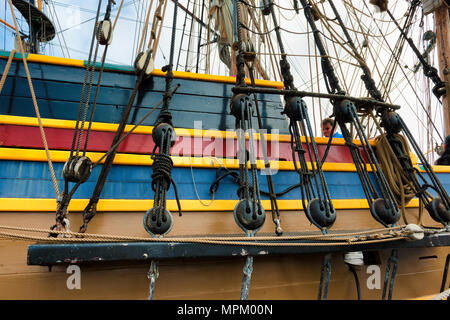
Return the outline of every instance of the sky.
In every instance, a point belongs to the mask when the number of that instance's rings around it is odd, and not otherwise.
[[[441,142],[442,133],[442,119],[439,102],[424,87],[426,81],[421,70],[415,73],[411,71],[418,60],[406,44],[401,59],[402,69],[397,71],[395,80],[390,92],[391,102],[402,106],[399,113],[411,127],[410,128],[423,150],[430,150],[430,146],[427,142],[426,119],[424,108],[430,108],[433,115],[433,123],[437,130],[433,130],[433,145]],[[58,32],[54,40],[42,46],[43,54],[87,60],[98,2],[93,0],[47,0],[43,10],[54,23]],[[387,67],[386,63],[399,36],[398,31],[385,13],[380,13],[372,6],[366,6],[363,1],[351,1],[351,5],[355,7],[354,15],[360,16],[362,25],[358,26],[353,15],[346,15],[350,1],[345,5],[340,1],[334,1],[350,31],[349,31],[360,52],[367,60],[376,83],[380,84],[381,75]],[[288,57],[296,86],[299,90],[326,92],[320,70],[320,65],[316,65],[317,60],[306,57],[315,54],[314,42],[302,11],[297,14],[292,8],[292,0],[275,1],[282,9],[277,10],[277,18],[282,29],[282,37],[286,51],[292,55]],[[114,33],[112,42],[108,50],[107,62],[117,64],[132,65],[137,53],[137,44],[144,25],[146,9],[150,1],[138,0],[125,0]],[[361,73],[354,58],[338,42],[330,33],[334,31],[344,39],[344,35],[333,19],[334,15],[326,3],[320,10],[331,22],[332,31],[328,31],[319,21],[317,23],[335,67],[342,86],[353,96],[363,96],[367,94],[359,78]],[[199,25],[196,23],[191,31],[189,21],[182,10],[178,9],[175,60],[177,69],[184,71],[188,46],[188,33],[194,34],[190,49],[197,50]],[[156,69],[168,64],[170,50],[171,31],[173,20],[173,1],[168,2],[155,64]],[[316,135],[320,136],[320,119],[331,115],[331,105],[325,100],[304,98],[309,107],[310,118],[314,119]],[[427,45],[422,38],[425,31],[433,28],[432,15],[422,17],[420,9],[416,16],[413,30],[410,35],[422,53]],[[400,24],[408,8],[408,1],[389,1],[389,7]],[[0,28],[0,48],[9,51],[13,46],[13,32],[3,25]],[[218,60],[217,45],[212,45],[211,74],[228,74],[227,68]],[[13,25],[8,1],[4,1],[4,6],[0,5],[0,18]],[[204,73],[205,51],[199,57],[199,72]],[[202,12],[202,0],[197,0],[195,11],[200,18]],[[20,14],[16,11],[22,31],[27,32],[27,27]],[[192,9],[194,0],[180,0],[181,4]],[[112,12],[112,21],[115,17],[121,0],[117,0]],[[372,54],[361,45],[365,39],[372,48]],[[192,54],[191,72],[196,66],[196,54]],[[280,80],[275,72],[268,68],[271,79]],[[272,32],[275,52],[279,53],[274,32]],[[102,1],[101,18],[105,11],[107,0]],[[432,53],[431,62],[436,64],[436,49]],[[268,30],[272,30],[271,19],[265,19],[269,25]],[[267,53],[268,48],[263,46],[259,51]],[[430,151],[430,161],[437,155]],[[206,43],[206,36],[204,32],[201,43]],[[388,35],[382,39],[380,30]],[[207,14],[207,10],[203,10],[204,18]],[[357,31],[365,30],[367,35]],[[185,37],[181,36],[184,27]]]

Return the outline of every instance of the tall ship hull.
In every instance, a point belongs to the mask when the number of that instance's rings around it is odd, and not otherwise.
[[[248,299],[252,300],[343,299],[408,299],[434,297],[446,289],[450,239],[445,198],[450,190],[450,166],[425,164],[410,151],[411,164],[425,186],[438,184],[439,188],[428,188],[430,199],[442,199],[425,206],[419,193],[400,206],[393,221],[377,215],[376,201],[369,202],[367,193],[383,194],[385,188],[378,172],[389,172],[371,157],[371,152],[381,148],[380,140],[314,137],[303,129],[297,140],[285,111],[286,82],[246,79],[242,87],[253,88],[252,102],[260,109],[240,118],[234,110],[237,78],[173,71],[170,109],[162,107],[167,101],[167,70],[155,69],[136,86],[139,76],[131,66],[96,63],[90,83],[100,85],[91,91],[86,88],[86,70],[91,69],[89,61],[51,57],[38,54],[2,51],[0,55],[0,70],[4,70],[0,106],[0,299],[137,299],[216,300]],[[160,110],[170,110],[170,121],[174,129],[167,155],[171,161],[169,168],[155,164],[163,149],[155,137],[161,118]],[[68,159],[74,155],[90,159],[89,176],[80,184],[67,178]],[[313,208],[317,196],[308,198],[308,191],[321,197],[321,187],[329,194],[333,218],[323,212],[324,202]],[[103,181],[94,210],[86,214],[111,154],[110,169]],[[259,195],[247,212],[240,205],[246,201],[245,192]],[[87,112],[80,118],[80,92],[87,92]],[[238,126],[244,119],[256,129],[242,134]],[[326,182],[306,190],[303,185],[318,178]],[[256,227],[248,220],[253,210],[261,223]],[[249,150],[244,165],[240,158],[243,148]],[[163,182],[168,186],[162,193],[163,201],[157,195]],[[116,135],[121,125],[124,129],[118,144]],[[163,215],[151,220],[161,207]],[[75,187],[67,202],[64,196]],[[83,148],[73,148],[77,141]]]

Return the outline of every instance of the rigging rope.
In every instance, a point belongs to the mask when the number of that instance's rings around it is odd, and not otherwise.
[[[331,261],[332,255],[330,254],[326,254],[323,261],[322,265],[321,272],[319,287],[318,300],[327,300],[328,290],[330,281],[331,273]],[[322,292],[323,290],[323,294],[322,296]]]
[[[264,159],[265,173],[269,190],[269,194],[271,203],[272,219],[276,227],[275,232],[277,235],[281,235],[283,231],[280,224],[280,216],[276,196],[275,190],[273,182],[272,175],[270,167],[270,161],[268,157],[267,150],[267,144],[263,130],[263,125],[258,102],[257,94],[255,92],[253,95],[255,106],[257,116],[263,156]],[[256,87],[255,83],[254,74],[253,63],[251,66],[246,62],[247,67],[249,71],[251,82],[252,87]]]
[[[253,106],[248,95],[244,94],[233,94],[231,105],[231,113],[235,118],[235,128],[237,132],[238,142],[237,156],[239,160],[239,181],[238,196],[240,200],[234,209],[233,215],[236,222],[241,229],[245,232],[248,237],[253,237],[259,230],[265,222],[265,213],[261,203],[257,173],[255,148],[254,143],[254,134],[252,123]],[[245,73],[244,48],[247,48],[247,43],[245,43],[242,35],[241,10],[241,5],[238,0],[233,0],[233,29],[237,42],[233,49],[237,52],[236,63],[237,69],[236,82],[235,87],[246,87],[245,80]],[[241,300],[247,300],[253,266],[253,257],[248,255],[246,262],[241,290]],[[249,137],[249,148],[247,149],[245,137],[248,131]],[[252,176],[252,189],[250,183],[250,172]],[[247,163],[250,162],[250,171]]]
[[[154,294],[155,283],[157,278],[159,277],[159,261],[157,260],[153,260],[152,259],[151,264],[148,274],[148,279],[150,280],[149,291],[149,296],[148,300],[153,300]]]
[[[63,238],[43,237],[0,231],[0,237],[11,239],[39,241],[43,243],[113,242],[159,242],[170,243],[177,242],[211,244],[240,245],[273,247],[284,246],[292,247],[299,246],[306,246],[310,247],[319,246],[331,246],[354,245],[395,241],[403,239],[410,239],[415,232],[407,229],[405,226],[399,226],[389,229],[378,229],[356,232],[329,234],[320,234],[293,236],[265,236],[251,237],[233,236],[233,235],[222,237],[173,237],[169,238],[155,237],[154,238],[129,236],[80,233],[65,231],[54,231],[46,229],[18,227],[0,225],[0,229],[13,230],[37,233],[55,233],[68,236]],[[433,235],[445,230],[422,229],[424,234],[428,234]],[[301,241],[306,239],[306,242],[300,243],[294,241]]]
[[[253,269],[253,258],[252,256],[248,256],[244,267],[243,270],[243,277],[240,300],[247,300],[248,295],[250,286],[251,277]]]
[[[67,228],[68,219],[66,218],[69,204],[75,192],[81,184],[88,180],[92,169],[92,162],[86,155],[87,147],[94,114],[100,89],[100,86],[108,47],[110,43],[112,35],[112,31],[110,17],[111,7],[115,0],[108,0],[106,12],[103,20],[99,22],[99,17],[102,1],[100,0],[97,10],[86,69],[75,128],[69,157],[65,164],[63,169],[64,187],[62,194],[57,198],[56,223],[50,228],[58,230],[63,227]],[[84,145],[83,155],[79,156],[81,142],[85,124],[96,63],[98,49],[100,44],[105,45],[105,49],[103,53],[99,77],[97,83],[95,96]],[[95,46],[94,58],[92,64],[91,61],[95,39],[97,39]],[[83,213],[83,224],[81,228],[86,228],[86,219]],[[75,184],[69,193],[69,182],[75,182]],[[50,233],[49,236],[58,236],[54,233]],[[82,118],[80,127],[80,118]],[[76,148],[76,153],[74,154]]]
[[[383,284],[382,300],[386,300],[386,293],[389,285],[388,300],[392,300],[392,296],[393,292],[395,279],[397,271],[398,263],[398,249],[393,249],[387,263],[387,267],[385,275],[384,286]],[[389,278],[390,276],[390,281],[388,285]],[[392,266],[392,270],[391,272],[391,268]]]
[[[0,94],[2,90],[5,82],[11,65],[13,60],[14,55],[16,51],[14,48],[12,51],[11,51],[4,69],[0,82]]]

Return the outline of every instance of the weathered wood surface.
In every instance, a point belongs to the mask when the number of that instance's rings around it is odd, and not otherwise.
[[[109,263],[102,265],[81,264],[81,290],[68,290],[66,283],[69,276],[64,265],[54,266],[51,273],[46,266],[27,266],[27,248],[35,242],[12,240],[0,240],[0,299],[147,299],[149,283],[147,277],[150,262]],[[160,275],[156,284],[155,299],[239,299],[245,256],[224,258],[169,259],[160,261]],[[254,269],[250,288],[249,299],[316,299],[317,295],[323,254],[259,256],[254,258]],[[404,249],[399,250],[399,263],[393,299],[405,299],[434,294],[439,290],[446,256],[450,251],[448,247]],[[187,212],[181,217],[174,215],[174,227],[170,235],[243,234],[234,221],[231,212]],[[147,236],[142,226],[143,212],[100,212],[91,222],[87,232],[109,234]],[[356,299],[356,289],[353,276],[344,263],[342,253],[333,253],[331,281],[329,291],[329,299]],[[0,213],[0,225],[8,225],[47,228],[54,223],[54,213],[6,213]],[[339,211],[334,230],[376,228],[380,227],[366,210]],[[358,272],[363,299],[380,299],[387,260],[392,250],[381,250],[381,288],[369,290],[366,283],[370,275],[365,265]],[[315,231],[301,212],[282,212],[283,229],[287,232],[304,231]],[[81,220],[80,212],[70,212],[72,230],[77,230]],[[274,228],[269,215],[261,233],[273,234]],[[407,217],[410,222],[415,222],[417,211],[410,209]],[[423,219],[424,224],[437,226],[425,213]]]

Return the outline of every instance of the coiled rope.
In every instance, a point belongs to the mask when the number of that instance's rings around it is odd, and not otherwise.
[[[394,195],[395,199],[400,207],[404,222],[408,224],[406,217],[405,207],[416,195],[415,187],[412,181],[410,180],[400,162],[391,147],[386,135],[382,130],[378,120],[372,113],[369,113],[378,129],[381,134],[375,138],[376,146],[375,150],[381,169],[383,172]],[[410,154],[409,144],[404,136],[399,134],[394,134],[395,138],[401,143],[403,149],[408,154]],[[421,225],[423,210],[423,204],[420,200],[419,209],[419,213],[416,224]],[[425,190],[427,195],[431,197]]]
[[[152,179],[152,188],[154,192],[157,192],[157,185],[162,182],[162,185],[165,191],[167,191],[172,183],[173,185],[180,216],[182,216],[180,200],[179,201],[178,191],[175,183],[171,175],[171,173],[173,166],[173,162],[170,155],[159,153],[152,156],[153,161],[152,168],[153,172],[151,177]]]

